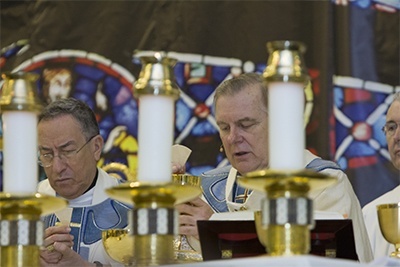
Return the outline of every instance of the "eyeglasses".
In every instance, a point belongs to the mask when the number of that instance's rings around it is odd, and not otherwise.
[[[394,122],[387,122],[382,129],[382,130],[385,134],[385,135],[389,136],[393,136],[395,133],[397,129],[400,124],[400,123]]]
[[[53,162],[54,157],[59,157],[61,161],[66,162],[78,154],[96,135],[94,135],[87,140],[85,144],[78,149],[70,150],[64,150],[58,151],[58,155],[56,156],[52,153],[40,154],[40,152],[38,152],[38,156],[39,160],[38,161],[39,165],[46,168],[51,166]]]

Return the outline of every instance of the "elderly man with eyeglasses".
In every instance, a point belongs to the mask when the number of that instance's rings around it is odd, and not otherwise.
[[[43,110],[38,119],[38,150],[39,163],[44,169],[47,179],[39,183],[38,192],[63,198],[69,201],[69,207],[61,211],[44,217],[45,226],[44,241],[44,248],[40,253],[41,266],[123,266],[110,258],[104,249],[102,242],[102,229],[125,228],[128,224],[128,212],[131,208],[124,204],[109,198],[105,192],[106,188],[117,186],[121,181],[111,176],[97,166],[103,147],[103,139],[99,133],[99,129],[94,112],[84,103],[73,98],[67,98],[52,102]]]
[[[362,209],[368,233],[375,260],[381,257],[389,256],[391,252],[395,250],[394,246],[385,240],[381,232],[377,215],[377,210],[376,206],[380,204],[392,203],[396,203],[400,202],[400,184],[399,186],[377,198],[366,205]],[[400,92],[394,93],[393,101],[388,110],[386,116],[386,122],[383,131],[386,137],[388,150],[390,155],[391,161],[395,168],[399,170],[399,179],[400,177],[400,132],[399,128],[400,124]]]

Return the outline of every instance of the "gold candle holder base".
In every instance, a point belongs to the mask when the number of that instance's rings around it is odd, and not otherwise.
[[[0,193],[0,266],[11,267],[40,266],[39,258],[40,248],[43,244],[43,223],[40,218],[40,216],[54,212],[68,205],[66,201],[56,197],[43,195],[38,193],[32,195],[20,194]]]
[[[178,232],[179,222],[174,206],[181,203],[187,202],[201,194],[201,187],[185,184],[174,183],[176,182],[157,184],[140,182],[124,183],[123,185],[105,190],[110,197],[116,200],[134,205],[132,212],[132,217],[130,233],[133,237],[133,247],[132,256],[134,260],[134,266],[155,266],[176,263],[176,259],[174,245],[174,239]]]
[[[238,178],[238,183],[242,186],[251,189],[266,192],[266,198],[262,204],[261,216],[255,213],[256,226],[260,241],[266,248],[267,255],[276,256],[286,256],[308,254],[310,250],[310,230],[314,225],[313,216],[312,201],[306,197],[309,191],[321,189],[335,183],[337,179],[311,170],[289,171],[262,170],[248,173],[244,176]]]

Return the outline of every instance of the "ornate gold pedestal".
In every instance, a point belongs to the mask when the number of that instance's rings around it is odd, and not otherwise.
[[[238,183],[242,186],[251,189],[266,192],[266,198],[262,204],[261,219],[262,229],[257,229],[261,243],[265,245],[267,253],[272,256],[284,256],[304,254],[308,254],[310,250],[310,230],[313,226],[313,215],[312,200],[307,198],[309,190],[317,190],[328,186],[336,182],[336,178],[331,177],[309,170],[303,170],[291,172],[268,170],[262,170],[249,173],[244,177],[238,177]]]
[[[176,263],[174,244],[174,239],[178,232],[178,215],[174,209],[174,205],[188,201],[200,195],[201,191],[200,187],[196,186],[178,184],[174,182],[162,184],[158,184],[138,182],[128,183],[106,190],[110,197],[122,202],[133,204],[132,217],[130,233],[133,237],[133,250],[132,254],[134,266],[155,266]]]
[[[33,267],[40,266],[39,257],[40,248],[43,244],[43,225],[40,216],[57,211],[67,205],[67,201],[55,197],[38,194],[30,195],[23,195],[4,193],[0,193],[0,266],[5,267],[22,267],[31,266]]]

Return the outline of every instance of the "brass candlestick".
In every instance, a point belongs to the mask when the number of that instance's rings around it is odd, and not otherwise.
[[[337,179],[309,170],[288,170],[272,169],[270,170],[261,170],[248,173],[238,179],[238,183],[244,187],[251,189],[266,192],[266,199],[262,202],[261,219],[261,229],[258,225],[259,233],[263,235],[258,238],[266,245],[267,254],[275,256],[305,254],[310,252],[310,230],[313,226],[313,216],[312,201],[308,197],[308,191],[328,186]],[[264,81],[269,91],[269,138],[276,141],[280,138],[284,138],[280,135],[294,130],[286,128],[288,120],[297,124],[292,125],[296,130],[302,121],[298,120],[296,115],[294,121],[292,110],[284,110],[280,113],[275,110],[271,110],[271,99],[273,90],[273,96],[292,97],[279,94],[279,90],[290,88],[291,93],[301,96],[301,92],[296,90],[306,86],[309,80],[303,58],[305,47],[302,43],[294,41],[275,41],[267,43],[269,54],[266,68],[263,74]],[[297,144],[293,144],[291,154],[287,154],[286,159],[300,156],[303,152]],[[285,166],[278,161],[279,157],[273,158],[270,152],[269,163],[275,166]],[[269,146],[275,148],[274,152],[287,151],[288,147],[283,148],[274,143],[270,142]],[[295,165],[292,161],[292,166],[301,166],[301,159]],[[271,123],[280,123],[281,127],[277,127]],[[303,136],[303,132],[299,132],[298,136]],[[286,107],[289,102],[284,102]]]
[[[172,181],[170,182],[145,182],[141,181],[128,183],[106,190],[110,197],[126,203],[133,204],[130,234],[133,235],[133,254],[135,266],[157,266],[176,262],[174,246],[174,238],[178,232],[178,216],[174,206],[180,203],[186,202],[200,195],[202,190],[196,186],[178,184]],[[142,68],[135,86],[134,95],[139,98],[144,95],[164,96],[171,97],[175,100],[179,98],[179,88],[175,82],[173,71],[176,60],[166,57],[162,52],[158,52],[151,56],[145,56],[141,57],[142,63]],[[153,168],[157,168],[156,161]]]
[[[61,199],[36,193],[12,193],[2,192],[0,195],[0,266],[11,267],[40,266],[39,257],[40,248],[43,244],[43,224],[40,217],[47,214],[52,213],[66,206],[67,202]],[[38,76],[32,73],[17,72],[15,73],[3,73],[2,76],[4,83],[1,90],[0,104],[1,112],[8,111],[19,111],[38,112],[42,107],[41,103],[36,96],[36,89],[35,82]],[[37,174],[32,175],[37,179]],[[2,130],[7,131],[7,129]]]
[[[36,267],[40,266],[39,256],[40,248],[43,244],[43,223],[39,217],[54,212],[67,206],[67,201],[55,197],[38,194],[29,195],[19,194],[0,193],[0,256],[1,262],[0,266],[9,267],[24,267],[29,266]]]

